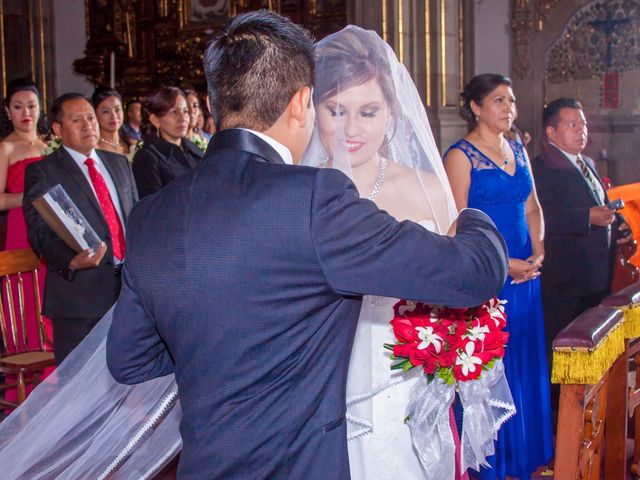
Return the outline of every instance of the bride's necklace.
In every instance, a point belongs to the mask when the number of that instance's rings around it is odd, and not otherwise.
[[[109,145],[115,148],[121,148],[122,145],[121,142],[112,142],[107,140],[102,137],[100,137],[99,142]]]
[[[378,195],[384,181],[387,165],[387,160],[381,156],[376,177],[371,193],[367,196],[368,200],[374,201],[377,196]]]
[[[370,193],[367,198],[369,200],[374,201],[377,196],[378,195],[384,181],[388,161],[384,158],[380,157],[380,160],[376,177],[374,184]],[[329,158],[327,155],[320,164],[318,168],[326,168],[329,163]]]

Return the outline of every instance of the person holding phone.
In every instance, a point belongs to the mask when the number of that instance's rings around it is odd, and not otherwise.
[[[587,144],[588,138],[587,122],[580,102],[574,99],[560,98],[548,104],[543,113],[544,133],[542,152],[532,163],[539,198],[545,217],[545,248],[546,258],[541,278],[543,304],[548,353],[551,358],[552,342],[556,335],[583,311],[599,304],[603,298],[609,294],[617,243],[624,243],[632,240],[631,233],[622,216],[615,212],[623,206],[618,202],[610,202],[605,188],[592,160],[582,153]]]

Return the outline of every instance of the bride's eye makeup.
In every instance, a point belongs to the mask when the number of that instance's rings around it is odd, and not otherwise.
[[[326,107],[329,111],[331,116],[333,117],[342,116],[344,113],[344,111],[335,106],[326,105],[328,106]]]
[[[376,117],[379,111],[378,107],[374,109],[362,111],[360,113],[361,116],[365,118],[372,118]]]

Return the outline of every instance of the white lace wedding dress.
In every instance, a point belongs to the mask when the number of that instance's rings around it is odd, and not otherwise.
[[[364,298],[350,364],[347,392],[348,445],[351,475],[352,480],[420,480],[424,479],[423,469],[413,447],[409,426],[405,423],[406,409],[412,387],[420,375],[418,368],[405,373],[390,368],[394,361],[389,358],[391,353],[382,346],[386,343],[393,344],[395,339],[390,321],[393,317],[393,307],[397,299],[368,296]],[[428,219],[419,224],[430,231],[435,231],[435,224]]]

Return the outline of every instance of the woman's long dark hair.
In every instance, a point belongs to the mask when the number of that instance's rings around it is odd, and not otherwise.
[[[40,114],[37,125],[37,130],[40,135],[45,136],[51,132],[43,111],[41,95],[35,83],[27,78],[18,78],[9,82],[7,86],[7,92],[3,102],[6,108],[0,112],[0,139],[3,139],[14,131],[13,125],[7,113],[12,98],[17,92],[28,91],[36,94],[40,109]]]

